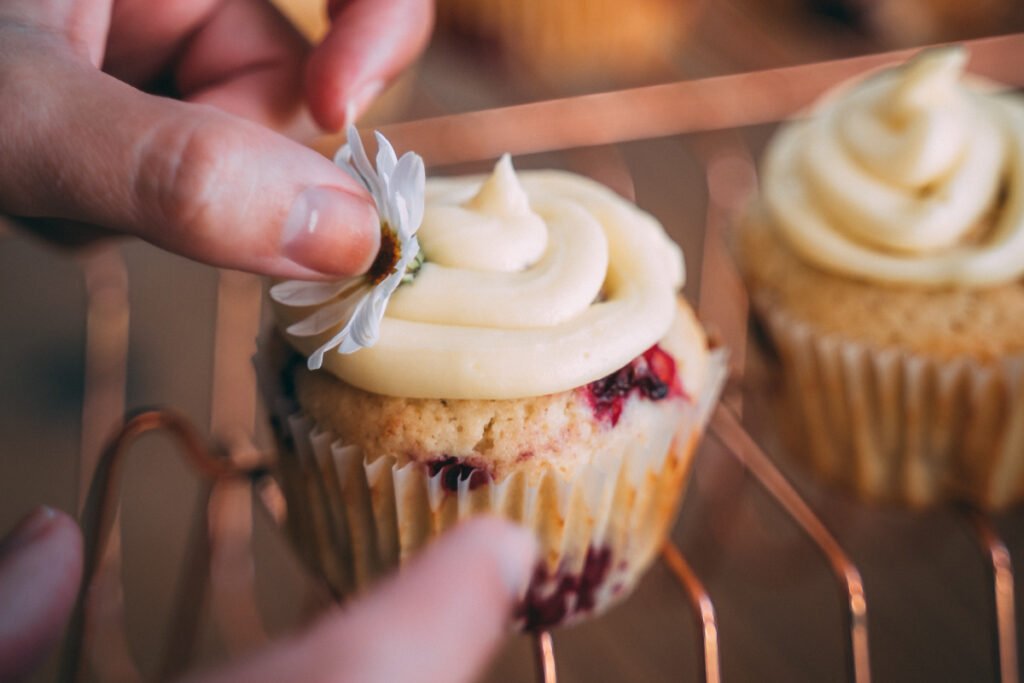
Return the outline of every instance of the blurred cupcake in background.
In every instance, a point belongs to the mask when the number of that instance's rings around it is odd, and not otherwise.
[[[790,449],[818,474],[869,499],[924,505],[959,498],[990,509],[1007,506],[1024,496],[1024,102],[1017,94],[994,94],[990,85],[964,75],[967,54],[959,48],[926,51],[909,63],[843,86],[802,119],[784,124],[767,149],[763,163],[761,195],[740,227],[739,257],[756,308],[779,355],[786,384],[785,422],[795,426]]]
[[[1020,26],[1023,18],[1021,4],[1013,0],[974,0],[968,3],[961,0],[805,0],[813,9],[858,27],[888,46],[899,47],[954,40],[959,40],[997,33],[1004,33],[1014,25]]]
[[[680,49],[693,24],[703,0],[633,0],[629,2],[604,0],[437,0],[438,30],[496,44],[513,65],[526,69],[531,77],[553,88],[570,89],[596,85],[621,85],[639,81],[664,72]]]

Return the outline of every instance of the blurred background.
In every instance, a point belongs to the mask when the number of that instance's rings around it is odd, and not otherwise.
[[[32,506],[45,503],[75,512],[81,496],[80,464],[90,462],[115,427],[109,416],[148,405],[171,406],[225,444],[255,431],[256,445],[267,448],[261,414],[252,407],[251,355],[262,295],[259,279],[200,266],[136,241],[81,252],[55,251],[7,226],[0,228],[0,437],[0,531],[6,531]],[[587,0],[438,0],[437,34],[423,60],[383,95],[365,123],[379,124],[589,92],[799,64],[925,44],[1024,30],[1024,3],[1004,0]],[[700,452],[673,538],[704,581],[718,610],[724,681],[843,680],[847,666],[840,596],[823,559],[729,454],[709,440]],[[975,539],[961,515],[950,509],[921,514],[866,507],[814,487],[793,471],[765,432],[763,440],[861,568],[869,597],[872,671],[877,681],[997,680],[990,578]],[[263,625],[249,640],[226,637],[210,615],[210,599],[199,602],[196,648],[173,649],[184,594],[194,589],[189,544],[202,529],[197,511],[209,492],[164,437],[153,436],[136,445],[123,478],[125,616],[131,651],[146,678],[159,678],[221,660],[310,618],[326,601],[316,581],[300,566],[269,518],[256,505],[251,530],[255,559],[251,569]],[[687,253],[689,299],[699,298],[705,230],[712,224],[724,226],[755,180],[755,161],[773,125],[596,147],[517,158],[517,166],[563,166],[605,181],[659,218]],[[562,681],[701,680],[694,616],[667,570],[658,564],[632,598],[600,619],[555,635]],[[516,638],[502,653],[486,680],[529,680],[533,664],[528,640]],[[325,28],[324,8],[315,0],[275,1],[314,40]],[[996,521],[1017,566],[1024,566],[1024,517],[1014,511]],[[748,417],[758,435],[758,395],[769,381],[753,362]],[[35,680],[55,680],[53,661]],[[436,171],[459,172],[486,163]],[[87,386],[93,401],[82,412]],[[116,360],[127,354],[126,371]]]

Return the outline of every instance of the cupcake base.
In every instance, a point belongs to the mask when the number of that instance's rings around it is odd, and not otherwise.
[[[1002,509],[1024,498],[1024,358],[1018,357],[984,365],[967,358],[941,360],[892,348],[881,349],[822,333],[753,297],[779,356],[785,389],[784,420],[790,428],[788,448],[815,474],[868,500],[923,507],[957,499],[985,509]]]
[[[278,401],[276,424],[281,450],[280,474],[289,509],[289,532],[306,564],[322,575],[339,597],[358,592],[415,554],[421,546],[469,516],[490,514],[508,518],[536,532],[542,552],[532,581],[515,612],[518,628],[538,629],[571,623],[589,614],[597,614],[630,592],[664,541],[676,513],[698,441],[718,395],[726,373],[725,353],[713,352],[702,395],[680,404],[661,431],[636,440],[628,452],[609,457],[595,456],[592,463],[566,470],[549,465],[527,472],[519,469],[497,479],[461,461],[415,462],[385,455],[368,462],[359,447],[347,445],[287,401]]]
[[[750,289],[753,308],[777,354],[786,399],[778,404],[787,448],[811,473],[864,499],[922,507],[959,499],[986,509],[1000,509],[1024,498],[1024,291],[1019,283],[990,290],[924,290],[886,287],[833,275],[812,267],[786,247],[761,208],[753,206],[741,223],[739,257]]]

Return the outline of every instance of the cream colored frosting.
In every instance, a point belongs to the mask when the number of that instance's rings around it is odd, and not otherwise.
[[[763,182],[764,199],[775,224],[797,253],[824,269],[876,282],[929,286],[991,286],[1016,280],[1024,274],[1024,107],[1016,96],[996,95],[962,78],[967,55],[961,48],[947,48],[925,52],[903,67],[883,72],[825,99],[809,119],[785,125],[767,150]]]
[[[550,394],[583,385],[616,371],[663,337],[677,317],[677,294],[684,281],[682,254],[655,219],[593,180],[561,171],[533,171],[516,174],[506,156],[488,177],[435,178],[427,181],[424,220],[417,234],[426,260],[412,283],[399,287],[388,305],[377,344],[352,354],[327,353],[322,367],[352,385],[380,394],[418,398],[507,399]],[[309,315],[310,308],[275,305],[280,328]],[[330,331],[316,337],[287,337],[296,348],[307,355],[329,336]]]

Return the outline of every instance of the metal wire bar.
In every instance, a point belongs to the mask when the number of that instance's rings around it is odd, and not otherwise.
[[[541,683],[557,683],[557,671],[553,640],[549,631],[541,631],[534,634],[533,639],[535,663],[537,674],[536,679]]]
[[[794,488],[745,430],[730,408],[721,403],[711,418],[711,432],[754,476],[765,489],[815,544],[828,561],[845,594],[845,606],[848,611],[847,621],[851,678],[856,683],[870,683],[870,663],[868,643],[867,600],[859,571],[831,533]]]
[[[823,62],[544,101],[388,125],[380,128],[399,152],[414,148],[430,167],[493,158],[503,153],[524,154],[561,149],[611,144],[625,141],[744,126],[785,119],[814,102],[825,90],[856,74],[907,59],[920,49],[916,48]],[[1024,48],[1024,33],[963,42],[972,52],[972,71],[1002,83],[1020,85],[1023,77],[1015,58]],[[330,157],[344,141],[344,134],[319,137],[310,143],[313,148]],[[369,135],[365,141],[372,149],[375,143]]]
[[[683,588],[698,620],[698,624],[701,634],[704,679],[706,683],[720,683],[721,676],[717,618],[710,596],[704,586],[677,547],[669,540],[662,549],[662,557],[668,567]]]
[[[78,483],[77,506],[79,513],[84,507],[97,465],[110,432],[120,425],[124,415],[130,316],[127,269],[119,246],[113,245],[92,250],[79,260],[86,291],[84,386],[81,417],[82,421],[78,468]]]
[[[1005,544],[998,535],[991,521],[985,514],[973,509],[969,509],[965,512],[983,552],[989,561],[993,582],[993,593],[997,639],[996,645],[1000,683],[1017,683],[1019,679],[1015,610],[1015,584],[1010,553]]]
[[[262,304],[262,280],[254,275],[223,269],[218,272],[217,309],[213,340],[214,354],[211,389],[210,434],[215,441],[224,445],[228,457],[237,469],[250,471],[265,466],[267,459],[253,443],[257,409],[256,373],[251,359],[255,355]],[[236,656],[262,645],[269,639],[256,600],[254,561],[252,547],[254,488],[251,482],[235,477],[214,483],[205,508],[209,549],[210,615],[219,628],[228,656]]]
[[[206,529],[209,519],[207,512],[211,491],[211,484],[203,481],[199,504],[193,508],[185,548],[185,555],[178,585],[175,590],[176,599],[166,630],[166,644],[161,656],[157,679],[164,681],[179,677],[186,671],[195,651],[197,632],[202,612],[208,598],[207,577],[211,563],[212,543]]]
[[[231,445],[234,458],[257,455],[251,441],[255,425],[257,400],[256,375],[251,358],[255,355],[262,303],[262,280],[255,275],[222,269],[218,272],[217,309],[213,341],[214,357],[212,372],[210,412],[210,433],[214,439]]]
[[[123,606],[123,594],[121,590],[120,509],[120,481],[130,445],[144,434],[155,431],[165,431],[175,439],[189,463],[200,474],[210,480],[246,475],[226,461],[211,454],[194,428],[184,417],[168,410],[148,410],[133,417],[124,424],[100,458],[83,512],[82,523],[85,546],[85,567],[81,591],[70,623],[69,632],[62,659],[62,680],[83,681],[87,668],[84,664],[85,644],[95,632],[91,627],[101,622],[105,629],[116,629],[116,633],[104,633],[110,648],[106,655],[119,661],[105,664],[124,668],[125,680],[138,680],[139,676],[128,651],[123,618],[117,618]]]
[[[253,553],[254,483],[237,477],[233,477],[214,482],[207,505],[209,560],[209,587],[210,615],[217,625],[228,656],[237,656],[261,646],[269,640],[256,599],[255,564]]]
[[[746,376],[749,301],[743,281],[729,247],[727,233],[756,185],[756,168],[749,149],[736,133],[720,133],[703,137],[713,137],[713,141],[693,145],[703,164],[708,193],[698,307],[698,315],[707,330],[710,338],[729,349],[729,381],[723,392],[721,401],[729,405],[738,415],[742,415],[743,392],[740,385]]]

